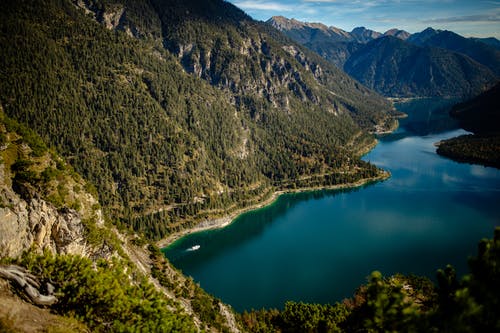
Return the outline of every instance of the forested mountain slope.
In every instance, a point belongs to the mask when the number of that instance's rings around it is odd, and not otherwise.
[[[437,47],[464,54],[492,70],[497,76],[500,75],[500,51],[493,45],[489,45],[478,40],[463,37],[451,31],[435,31],[427,30],[430,32],[426,35],[420,35],[418,38],[410,39],[411,42],[417,45],[424,46]]]
[[[361,85],[319,57],[304,49],[267,26],[253,21],[237,8],[223,1],[76,1],[50,0],[43,3],[36,1],[3,1],[0,5],[0,100],[7,114],[37,131],[45,141],[64,155],[80,174],[96,186],[103,209],[119,225],[134,228],[156,238],[263,198],[275,186],[325,185],[355,180],[376,173],[375,169],[358,160],[357,154],[374,141],[365,131],[392,124],[392,106],[382,98]],[[310,181],[310,175],[330,175],[328,179]]]
[[[437,48],[420,47],[391,36],[386,36],[370,42],[352,54],[344,66],[345,70],[361,82],[387,96],[449,96],[466,97],[475,95],[487,88],[495,81],[495,75],[486,67],[464,55]]]
[[[498,76],[499,53],[494,47],[458,35],[452,32],[429,29],[411,35],[405,31],[394,29],[388,31],[383,35],[364,28],[357,28],[349,33],[350,39],[332,34],[332,29],[316,24],[287,19],[283,17],[274,17],[267,22],[291,38],[301,43],[345,71],[365,85],[386,96],[397,97],[432,96],[450,96],[465,98],[477,95],[494,84]]]
[[[103,214],[95,196],[95,189],[79,175],[29,128],[7,117],[0,106],[0,305],[0,332],[127,332],[147,331],[152,332],[237,331],[234,316],[227,306],[211,296],[171,266],[157,248],[146,244],[141,236],[119,233]]]

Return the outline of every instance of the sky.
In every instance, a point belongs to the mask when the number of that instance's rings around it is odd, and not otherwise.
[[[235,5],[257,20],[266,21],[272,16],[279,15],[307,22],[318,22],[348,31],[356,27],[361,26],[380,32],[384,32],[392,28],[398,28],[413,33],[421,31],[428,27],[445,30],[450,30],[467,37],[495,37],[500,39],[500,0],[360,0],[227,0]]]

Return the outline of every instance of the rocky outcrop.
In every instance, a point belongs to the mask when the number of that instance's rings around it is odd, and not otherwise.
[[[111,2],[104,4],[97,4],[93,1],[85,0],[73,0],[73,4],[77,7],[84,10],[85,14],[92,16],[95,20],[104,25],[107,29],[123,31],[131,37],[140,38],[147,38],[158,39],[161,35],[158,18],[154,13],[148,3],[135,2],[129,4],[132,8],[143,13],[149,17],[148,22],[143,22],[137,23],[130,19],[128,15],[128,12],[124,5],[118,1],[115,3]]]
[[[33,247],[38,250],[46,249],[55,253],[68,254],[79,254],[85,256],[90,255],[90,249],[85,239],[85,228],[80,214],[75,210],[67,208],[57,209],[51,204],[36,196],[28,201],[22,199],[19,195],[6,185],[4,179],[5,175],[4,164],[0,164],[0,197],[3,207],[0,207],[0,257],[18,257],[26,250]]]
[[[300,101],[309,101],[313,103],[318,103],[318,97],[313,93],[314,88],[307,82],[305,77],[310,73],[317,79],[322,73],[321,66],[311,61],[295,46],[282,46],[284,51],[294,57],[298,64],[291,61],[286,57],[280,56],[275,50],[271,51],[272,47],[264,38],[249,38],[242,41],[239,49],[232,54],[235,60],[232,65],[221,58],[221,48],[228,48],[230,45],[215,45],[211,47],[202,47],[193,43],[181,44],[172,47],[171,51],[179,57],[181,63],[186,71],[208,81],[212,84],[228,90],[236,94],[251,94],[256,92],[259,97],[263,97],[275,107],[279,107],[288,110],[288,97],[285,91],[291,91]],[[259,59],[259,66],[251,67],[252,59]]]

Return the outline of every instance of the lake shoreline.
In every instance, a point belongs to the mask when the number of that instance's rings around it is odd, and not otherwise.
[[[237,210],[219,218],[211,219],[201,222],[195,227],[177,232],[156,242],[156,245],[161,249],[169,246],[179,239],[190,234],[205,231],[223,228],[233,223],[237,217],[244,213],[262,208],[273,204],[281,195],[295,193],[312,192],[326,190],[332,190],[351,189],[361,187],[368,184],[385,180],[391,177],[390,172],[382,170],[378,176],[374,177],[364,178],[355,182],[326,186],[308,187],[295,189],[279,190],[272,193],[269,197],[262,201],[246,207]]]

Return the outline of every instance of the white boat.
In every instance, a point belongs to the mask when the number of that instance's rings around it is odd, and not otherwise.
[[[188,251],[194,251],[198,250],[201,246],[199,245],[195,245],[193,246],[189,248],[188,247]]]

